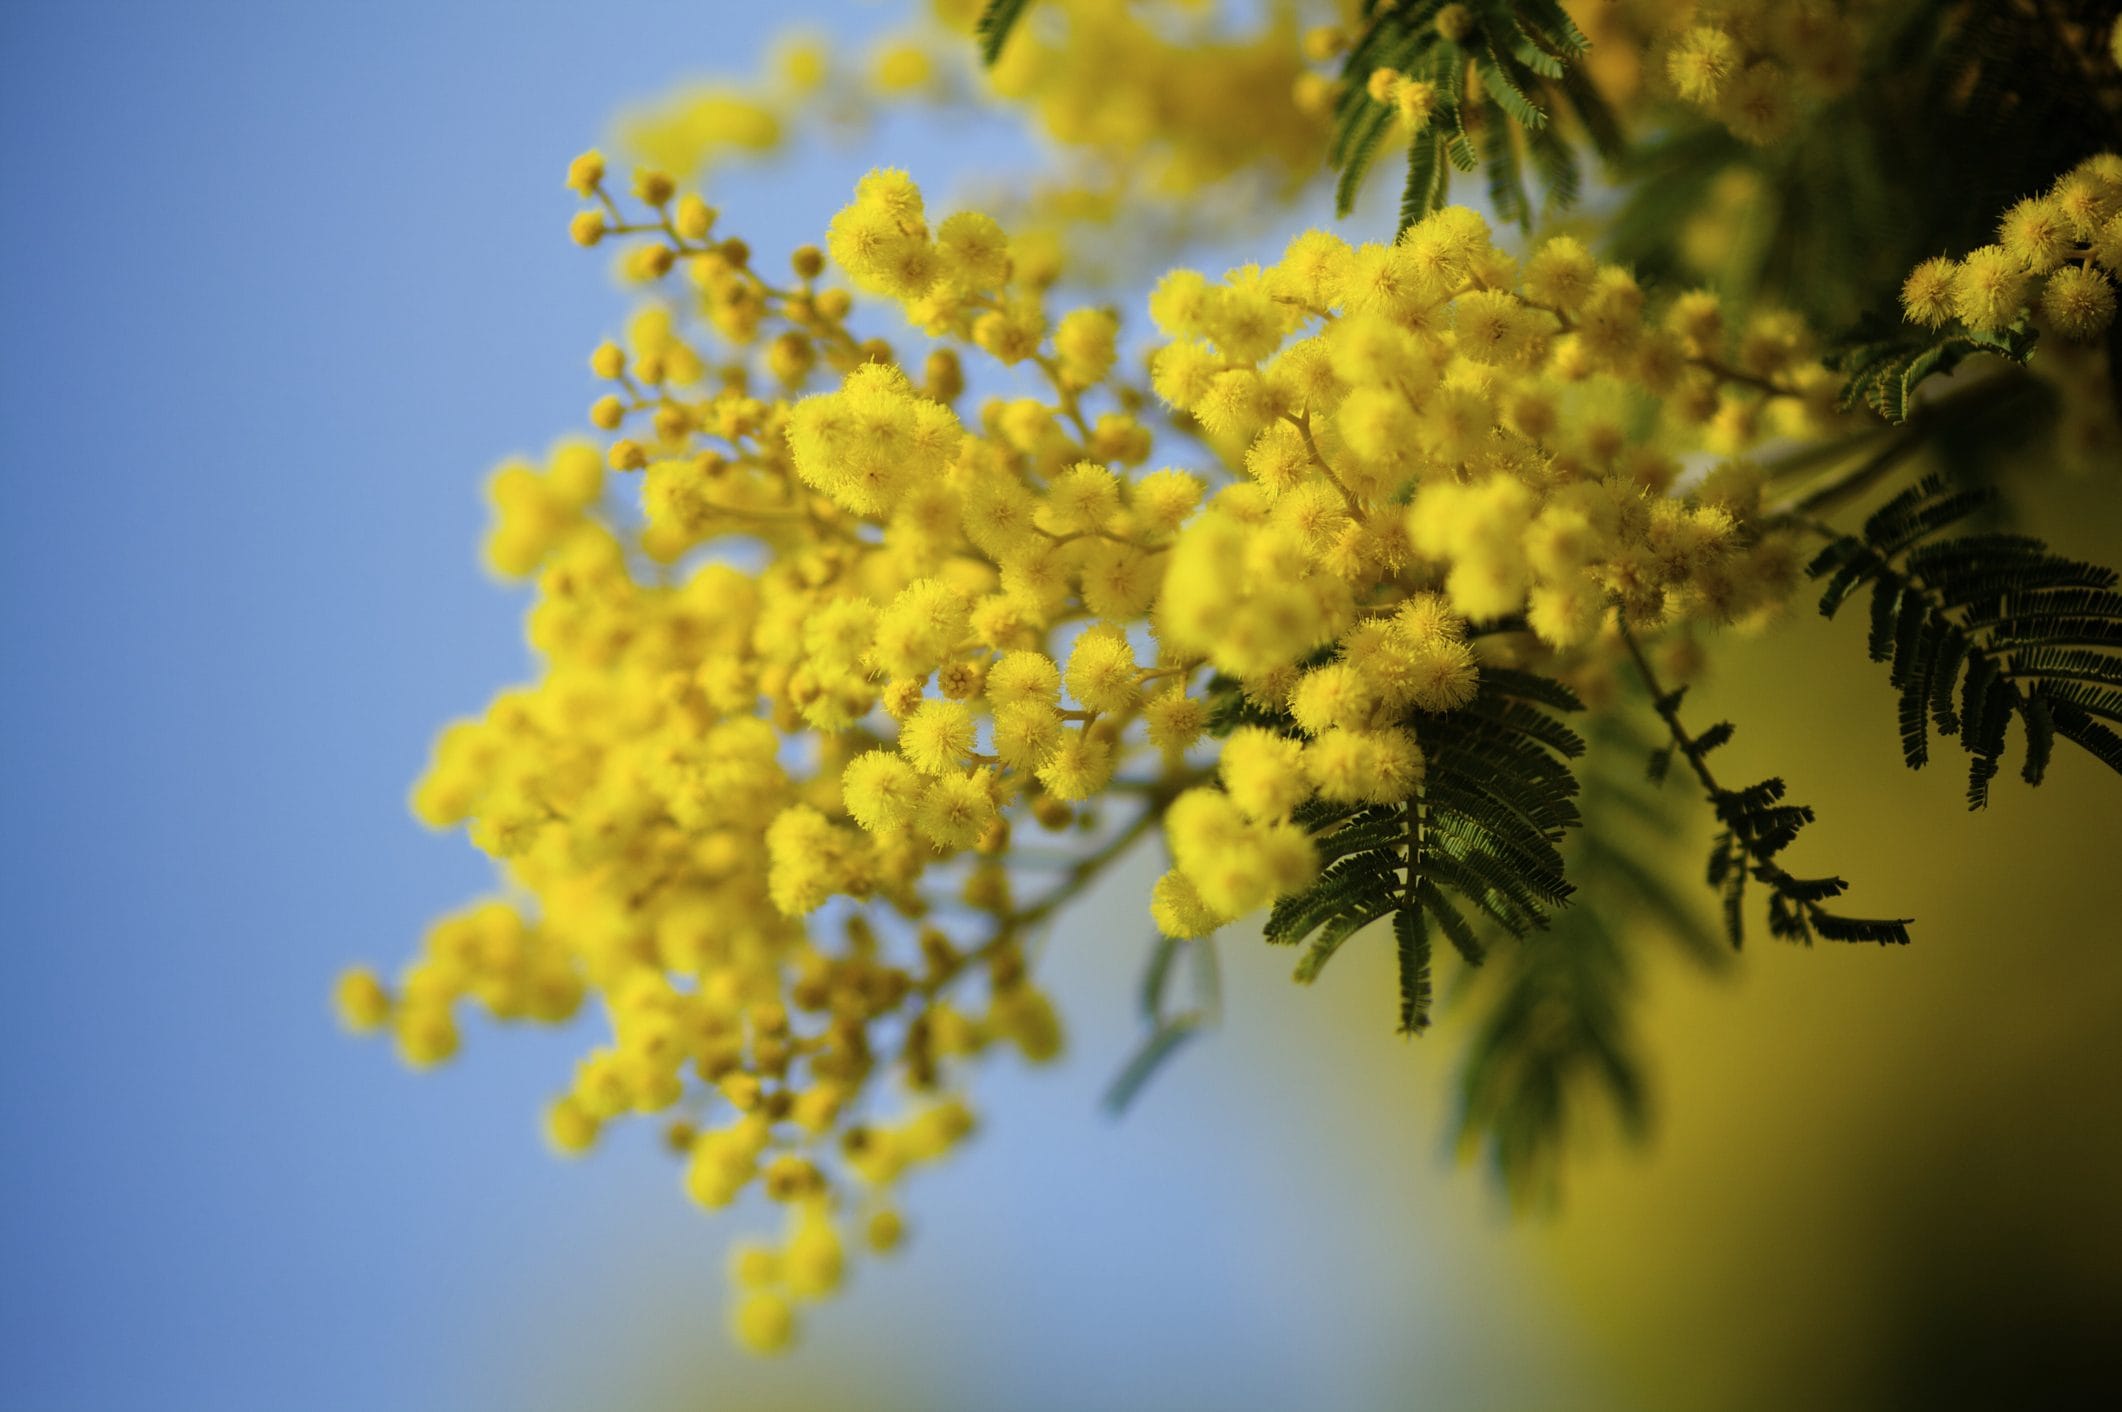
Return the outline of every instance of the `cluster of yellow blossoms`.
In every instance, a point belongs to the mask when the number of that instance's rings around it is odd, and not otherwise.
[[[537,579],[529,631],[543,674],[442,733],[413,807],[433,827],[461,827],[504,867],[510,896],[439,922],[394,985],[363,969],[342,979],[340,1012],[356,1029],[389,1031],[415,1067],[449,1058],[466,1004],[496,1019],[561,1023],[593,999],[608,1033],[546,1113],[553,1146],[582,1153],[622,1117],[655,1115],[695,1202],[719,1209],[759,1193],[787,1208],[786,1238],[735,1252],[735,1333],[760,1351],[788,1343],[801,1305],[840,1286],[854,1246],[890,1250],[903,1234],[895,1184],[969,1133],[968,1061],[1003,1046],[1036,1063],[1060,1052],[1061,1024],[1027,972],[1027,944],[1098,871],[1160,827],[1172,861],[1149,907],[1167,935],[1199,936],[1308,882],[1317,860],[1296,813],[1307,800],[1406,801],[1426,774],[1414,718],[1465,704],[1487,659],[1567,665],[1627,620],[1655,626],[1741,619],[1779,604],[1795,576],[1794,549],[1764,510],[1761,472],[1726,455],[1831,418],[1836,388],[1793,319],[1767,312],[1733,328],[1709,293],[1654,304],[1632,277],[1565,236],[1514,260],[1471,210],[1446,208],[1388,245],[1301,234],[1274,266],[1168,274],[1148,301],[1160,339],[1146,360],[1125,355],[1113,310],[1050,308],[1051,262],[1020,263],[1001,225],[974,211],[932,220],[911,178],[879,170],[778,279],[667,175],[638,171],[629,216],[590,153],[572,167],[578,243],[630,240],[625,269],[655,295],[589,363],[608,389],[588,411],[603,447],[577,440],[496,473],[487,560],[499,574]],[[903,314],[920,355],[851,328],[857,291]],[[1288,710],[1300,734],[1216,722],[1219,704]],[[1030,833],[1077,840],[1043,886]],[[962,354],[988,362],[995,394],[973,401]],[[639,514],[610,492],[608,473],[637,478]],[[1161,441],[1194,467],[1146,469]]]
[[[1141,183],[1152,191],[1187,194],[1247,168],[1268,168],[1287,187],[1313,175],[1331,106],[1306,79],[1292,3],[1269,4],[1261,21],[1235,34],[1220,32],[1209,7],[1196,3],[1143,4],[1141,0],[1040,0],[1040,18],[1055,20],[1060,33],[1050,38],[1043,24],[1026,23],[1012,36],[987,78],[997,96],[1024,110],[1048,138],[1106,163],[1139,168]],[[948,32],[970,35],[983,0],[936,0],[935,15]]]
[[[1014,132],[1041,152],[1034,173],[994,173],[976,184],[982,206],[1007,219],[1019,280],[1059,266],[1065,248],[1071,277],[1080,283],[1132,284],[1179,245],[1257,230],[1313,177],[1331,125],[1337,82],[1305,67],[1298,16],[1318,10],[1323,0],[1276,0],[1265,6],[1224,5],[1215,0],[1036,0],[991,65],[982,63],[975,34],[986,0],[928,0],[913,16],[854,49],[824,35],[791,34],[774,48],[763,75],[741,86],[686,84],[624,115],[616,135],[626,158],[691,182],[725,159],[827,133],[837,138],[908,117]]]
[[[2043,328],[2071,342],[2087,342],[2105,333],[2116,315],[2115,278],[2122,278],[2122,155],[2104,152],[2085,161],[2059,179],[2046,194],[2021,200],[2002,215],[1995,243],[1978,248],[1959,261],[1942,256],[1925,261],[1910,274],[1902,289],[1903,308],[1912,321],[1936,329],[1957,323],[1977,333],[1996,333],[2034,312]]]
[[[1664,73],[1673,91],[1685,102],[1708,113],[1748,143],[1767,144],[1786,134],[1800,102],[1816,102],[1844,93],[1856,82],[1865,36],[1862,20],[1876,5],[1833,3],[1829,0],[1702,0],[1690,6],[1655,5],[1654,10],[1666,36]]]
[[[930,0],[926,14],[877,38],[861,56],[841,53],[823,36],[793,36],[778,47],[763,78],[747,86],[686,85],[625,115],[618,128],[623,148],[648,166],[695,178],[725,155],[761,151],[797,134],[806,123],[856,128],[900,109],[1008,111],[1065,157],[1063,178],[1012,198],[1039,216],[1039,229],[1012,232],[1020,242],[1087,220],[1110,222],[1141,202],[1167,205],[1174,211],[1234,177],[1284,198],[1313,176],[1333,105],[1333,83],[1305,67],[1294,0],[1278,0],[1256,13],[1229,14],[1205,0],[1038,0],[1030,21],[1018,25],[992,66],[981,64],[973,38],[986,0]]]

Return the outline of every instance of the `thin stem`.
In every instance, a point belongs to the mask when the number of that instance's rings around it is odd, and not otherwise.
[[[1663,687],[1637,638],[1624,621],[1616,620],[1619,634],[1631,657],[1640,679],[1650,694],[1654,709],[1665,725],[1675,745],[1688,762],[1713,803],[1725,793],[1708,768],[1698,742],[1686,730],[1678,715],[1677,698]]]
[[[948,970],[928,977],[917,988],[921,994],[933,999],[967,970],[994,958],[1015,944],[1023,932],[1047,920],[1126,853],[1161,820],[1166,808],[1179,794],[1202,778],[1201,772],[1190,771],[1166,777],[1145,790],[1145,804],[1125,827],[1093,852],[1076,860],[1047,892],[1030,905],[998,916],[996,933],[971,950],[960,955]]]
[[[1123,830],[1091,854],[1086,855],[1067,872],[1062,881],[1031,906],[1011,912],[1003,918],[1005,934],[1024,929],[1043,921],[1132,847],[1163,815],[1164,807],[1177,792],[1161,790],[1152,793],[1149,800]]]
[[[1748,386],[1771,396],[1797,396],[1796,389],[1768,378],[1738,369],[1710,356],[1682,354],[1682,362],[1709,373],[1718,380]],[[1564,332],[1577,331],[1578,323],[1560,308],[1519,295],[1520,301],[1528,306],[1540,309],[1555,317]]]
[[[1333,470],[1318,446],[1311,429],[1309,411],[1293,416],[1285,413],[1283,417],[1298,429],[1311,460],[1342,497],[1352,516],[1360,522],[1366,518],[1358,500],[1349,488]]]

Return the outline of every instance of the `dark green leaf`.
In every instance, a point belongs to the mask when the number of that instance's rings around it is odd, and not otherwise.
[[[997,62],[1007,42],[1032,0],[988,0],[976,23],[976,33],[983,62],[990,67]]]
[[[1200,1032],[1200,1024],[1194,1015],[1185,1015],[1162,1024],[1150,1034],[1109,1086],[1102,1103],[1109,1114],[1116,1117],[1123,1114],[1159,1069],[1187,1042]]]

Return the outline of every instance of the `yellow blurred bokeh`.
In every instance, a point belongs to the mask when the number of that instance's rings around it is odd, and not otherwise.
[[[1643,1010],[1645,1048],[1655,1066],[1660,1123],[1648,1151],[1581,1162],[1542,1245],[1593,1345],[1613,1369],[1627,1405],[1654,1408],[2021,1406],[2028,1387],[2093,1386],[2122,1318],[2122,855],[2122,791],[2090,759],[2069,759],[2036,791],[2007,776],[1984,813],[1964,813],[1956,754],[1911,774],[1898,764],[1884,667],[1866,663],[1856,627],[1802,613],[1756,644],[1727,643],[1689,705],[1704,718],[1739,722],[1733,769],[1747,778],[1780,772],[1821,817],[1797,856],[1852,880],[1854,911],[1916,918],[1909,948],[1790,947],[1755,939],[1727,980],[1709,984],[1677,962],[1653,967]],[[2036,531],[2065,552],[2115,559],[2122,525],[2111,486],[2026,476],[2012,488]]]

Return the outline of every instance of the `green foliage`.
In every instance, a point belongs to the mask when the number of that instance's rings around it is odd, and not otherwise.
[[[1143,1040],[1108,1087],[1102,1104],[1115,1117],[1125,1112],[1164,1064],[1199,1033],[1213,1025],[1220,1010],[1220,971],[1212,937],[1184,939],[1159,936],[1152,946],[1139,994],[1139,1009],[1148,1029]],[[1183,952],[1193,959],[1193,1003],[1182,1009],[1172,1009],[1171,989],[1177,962]]]
[[[1573,693],[1546,678],[1501,668],[1486,668],[1475,700],[1455,712],[1415,714],[1411,723],[1430,763],[1419,795],[1403,805],[1350,806],[1316,801],[1298,814],[1318,846],[1324,868],[1312,886],[1276,902],[1265,927],[1268,942],[1307,946],[1295,972],[1300,983],[1313,980],[1349,937],[1376,921],[1393,918],[1400,979],[1399,1028],[1409,1034],[1427,1027],[1431,998],[1429,972],[1432,930],[1442,933],[1469,965],[1479,965],[1486,953],[1475,926],[1484,919],[1515,938],[1543,928],[1571,894],[1558,844],[1581,820],[1574,800],[1578,785],[1568,762],[1583,754],[1584,742],[1553,713],[1582,709]]]
[[[1798,503],[1793,522],[1879,479],[1920,449],[1970,484],[2018,457],[2055,416],[2054,388],[2025,372],[2033,330],[1927,332],[1882,315],[1915,261],[1990,241],[1997,213],[2094,151],[2122,146],[2122,82],[2087,71],[2082,40],[2112,27],[2113,0],[2046,0],[2032,8],[1911,0],[1873,34],[1847,95],[1801,110],[1786,138],[1753,147],[1708,116],[1678,107],[1632,148],[1577,66],[1586,42],[1554,0],[1472,0],[1470,29],[1453,41],[1435,26],[1445,0],[1364,0],[1359,37],[1346,58],[1329,153],[1339,211],[1350,211],[1373,164],[1408,132],[1393,107],[1368,96],[1369,74],[1385,66],[1435,87],[1435,110],[1407,144],[1401,230],[1448,201],[1454,174],[1482,176],[1498,218],[1530,226],[1533,182],[1556,207],[1576,200],[1585,150],[1604,156],[1619,178],[1620,204],[1605,224],[1607,255],[1674,289],[1706,279],[1737,306],[1788,306],[1843,334],[1826,354],[1845,380],[1842,401],[1897,425],[1859,472]],[[1555,714],[1577,704],[1554,683],[1491,668],[1465,711],[1410,719],[1431,764],[1421,795],[1402,807],[1310,805],[1300,815],[1325,864],[1314,885],[1273,908],[1267,939],[1302,948],[1296,978],[1311,981],[1355,932],[1390,918],[1398,962],[1401,1029],[1422,1030],[1432,1009],[1431,944],[1441,931],[1489,994],[1462,1070],[1460,1131],[1513,1186],[1551,1169],[1589,1099],[1603,1100],[1631,1132],[1646,1122],[1646,1090],[1628,1026],[1638,936],[1663,932],[1708,963],[1727,954],[1649,855],[1671,835],[1669,775],[1691,775],[1717,818],[1708,872],[1730,947],[1742,942],[1751,891],[1764,892],[1767,929],[1779,939],[1907,943],[1908,923],[1831,912],[1842,878],[1795,876],[1782,861],[1813,815],[1775,778],[1727,789],[1711,767],[1734,731],[1727,721],[1690,735],[1679,717],[1685,691],[1664,692],[1636,653],[1669,743],[1652,750],[1615,710],[1596,717],[1593,756]],[[1812,566],[1827,613],[1869,588],[1872,655],[1889,665],[1905,759],[1920,767],[1934,731],[1958,736],[1971,757],[1969,803],[1983,804],[2015,718],[2027,735],[2026,778],[2038,783],[2059,734],[2122,772],[2122,598],[2113,575],[2014,534],[1960,533],[1985,499],[1930,480],[1885,506],[1857,535],[1836,535]],[[1215,1013],[1211,942],[1157,941],[1143,981],[1144,1040],[1106,1094],[1118,1113]],[[1294,734],[1289,716],[1218,678],[1209,692],[1212,735],[1253,724]],[[978,26],[983,56],[992,64],[1032,0],[987,0]],[[2002,361],[1943,398],[1916,393],[1981,353]],[[1653,778],[1626,780],[1609,764],[1649,754]],[[1174,996],[1191,959],[1192,997]],[[1690,256],[1719,249],[1713,270]]]
[[[1823,904],[1846,891],[1847,883],[1835,876],[1799,878],[1781,864],[1780,856],[1815,817],[1811,807],[1786,803],[1786,785],[1778,777],[1735,790],[1718,783],[1708,757],[1732,739],[1735,727],[1722,721],[1696,735],[1688,733],[1678,713],[1687,688],[1664,692],[1635,638],[1624,627],[1623,638],[1652,697],[1652,704],[1667,728],[1671,743],[1651,755],[1648,774],[1660,782],[1676,760],[1685,762],[1700,784],[1722,828],[1713,844],[1707,872],[1708,883],[1720,893],[1725,930],[1734,949],[1742,945],[1748,881],[1756,881],[1768,890],[1767,917],[1771,936],[1808,945],[1816,940],[1907,944],[1907,919],[1855,918],[1829,911]]]
[[[1858,535],[1836,535],[1808,567],[1812,578],[1826,580],[1820,610],[1831,618],[1861,587],[1871,587],[1869,648],[1873,659],[1889,663],[1904,757],[1912,769],[1927,763],[1930,731],[1958,737],[1971,758],[1967,798],[1971,808],[1983,807],[2005,751],[2009,726],[2019,720],[2027,740],[2023,776],[2030,785],[2042,780],[2058,735],[2122,773],[2122,651],[2122,598],[2114,571],[2051,553],[2041,541],[2024,535],[1989,533],[1938,536],[1990,502],[1987,489],[1957,489],[1934,475],[1897,494],[1867,519]]]
[[[998,61],[1002,51],[1020,19],[1029,8],[1033,0],[987,0],[976,22],[976,34],[983,63],[990,66]]]
[[[1862,404],[1892,424],[1906,423],[1914,408],[1913,393],[1928,378],[1950,374],[1969,357],[1982,352],[2022,365],[2030,358],[2037,334],[2023,322],[1993,334],[1965,329],[1932,333],[1905,323],[1894,315],[1870,320],[1844,342],[1828,359],[1829,365],[1847,377],[1840,404],[1846,410]]]
[[[1572,113],[1600,153],[1612,157],[1622,148],[1618,125],[1595,90],[1571,64],[1588,48],[1585,38],[1555,0],[1478,0],[1460,7],[1470,14],[1470,28],[1457,40],[1446,38],[1435,24],[1445,0],[1366,0],[1362,31],[1346,59],[1328,162],[1338,174],[1336,197],[1339,213],[1347,215],[1373,158],[1401,126],[1395,107],[1372,99],[1366,84],[1372,72],[1385,67],[1435,87],[1435,109],[1410,142],[1399,224],[1402,230],[1446,202],[1452,168],[1469,174],[1486,168],[1490,198],[1499,217],[1529,227],[1533,213],[1523,170],[1529,160],[1549,201],[1561,206],[1574,201],[1581,183],[1577,156],[1552,119],[1560,110]]]
[[[1811,807],[1785,803],[1786,788],[1782,779],[1773,777],[1737,791],[1706,784],[1722,830],[1713,844],[1707,872],[1708,883],[1720,893],[1727,936],[1735,948],[1743,943],[1745,891],[1749,876],[1769,888],[1767,915],[1771,936],[1808,945],[1818,940],[1907,945],[1909,919],[1858,919],[1829,911],[1822,904],[1846,891],[1847,884],[1837,876],[1799,878],[1783,867],[1776,858],[1815,817]]]
[[[1678,794],[1645,781],[1636,766],[1652,744],[1620,707],[1598,713],[1588,729],[1590,749],[1580,770],[1584,827],[1570,833],[1564,857],[1581,891],[1549,928],[1495,951],[1481,978],[1490,995],[1462,1062],[1458,1135],[1463,1148],[1483,1151],[1498,1177],[1520,1194],[1551,1189],[1573,1133],[1583,1128],[1588,1104],[1603,1100],[1630,1136],[1642,1136],[1648,1125],[1648,1088],[1631,1028],[1637,957],[1649,939],[1668,940],[1706,968],[1720,966],[1728,955],[1696,909],[1666,883],[1665,855],[1679,842]]]

